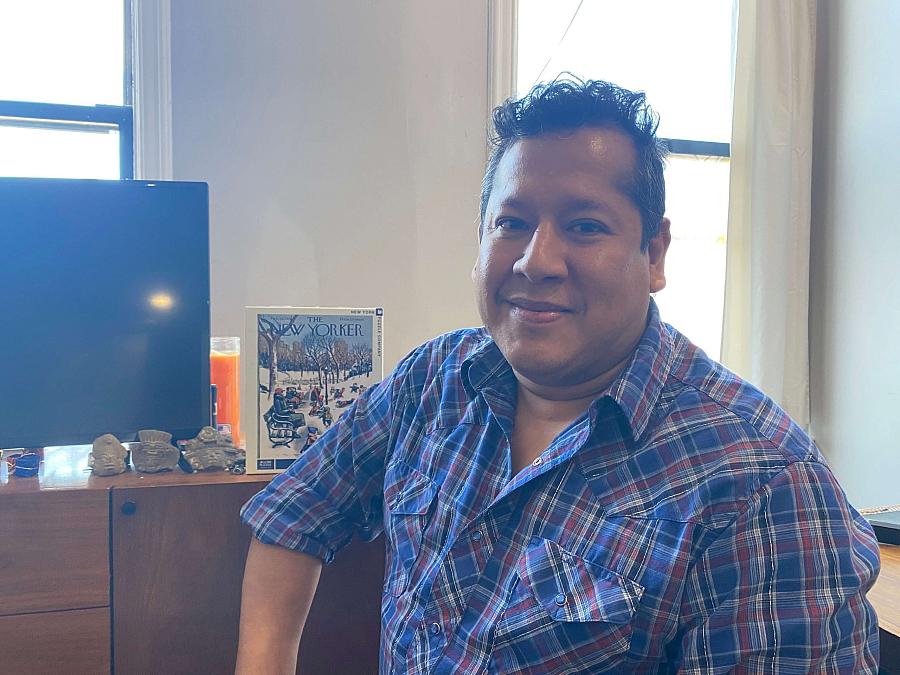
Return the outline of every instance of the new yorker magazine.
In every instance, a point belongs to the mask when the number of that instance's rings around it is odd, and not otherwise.
[[[245,353],[244,358],[242,420],[247,440],[247,472],[252,473],[276,473],[285,469],[320,437],[339,417],[347,412],[361,393],[383,378],[383,312],[381,308],[330,308],[248,307],[246,311]]]

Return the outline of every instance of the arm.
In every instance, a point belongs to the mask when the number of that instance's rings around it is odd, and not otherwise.
[[[239,645],[237,658],[236,675],[272,674],[291,675],[295,673],[300,638],[317,586],[322,566],[321,559],[277,546],[264,544],[253,538],[251,542],[243,579]],[[280,579],[276,586],[271,583],[272,578]]]
[[[242,508],[242,517],[254,533],[244,575],[238,674],[294,672],[301,632],[312,601],[321,569],[355,535],[364,540],[374,539],[382,530],[383,487],[386,458],[392,443],[391,438],[403,418],[394,411],[405,409],[405,399],[401,394],[411,360],[408,356],[392,376],[358,398],[354,405],[314,444]]]
[[[791,464],[760,488],[744,509],[699,558],[688,576],[682,604],[682,618],[686,626],[680,639],[680,673],[734,672],[751,674],[781,672],[876,673],[878,669],[878,627],[875,612],[864,596],[877,576],[879,563],[877,543],[869,525],[850,506],[828,467],[814,461]]]

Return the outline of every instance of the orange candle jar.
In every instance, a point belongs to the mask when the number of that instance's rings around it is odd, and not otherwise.
[[[240,389],[239,385],[240,341],[239,337],[212,337],[211,341],[210,364],[210,381],[217,386],[217,423],[222,430],[230,429],[235,445],[239,445],[241,441],[240,430]]]

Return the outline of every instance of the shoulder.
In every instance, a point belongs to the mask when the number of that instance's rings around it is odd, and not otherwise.
[[[634,458],[637,469],[654,457],[662,457],[668,478],[664,495],[656,495],[652,508],[659,515],[692,521],[715,527],[730,522],[764,486],[795,463],[812,464],[830,476],[830,471],[814,442],[794,420],[770,398],[755,387],[710,358],[677,331],[666,326],[672,345],[672,355],[667,379],[657,403],[653,421]],[[790,471],[782,476],[799,480],[805,473]]]
[[[467,360],[492,340],[482,326],[475,328],[463,328],[440,335],[418,346],[401,361],[392,375],[408,399],[414,401],[420,400],[426,390],[449,380],[458,378],[463,365]]]
[[[673,362],[667,387],[672,413],[686,421],[695,423],[706,420],[710,426],[735,434],[736,440],[765,449],[782,458],[785,464],[795,461],[820,460],[821,455],[810,437],[778,404],[756,387],[709,357],[675,329],[668,327],[673,341]]]

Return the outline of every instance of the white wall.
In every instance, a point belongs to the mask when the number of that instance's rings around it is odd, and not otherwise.
[[[900,503],[900,274],[897,255],[900,250],[900,76],[897,71],[900,60],[900,4],[894,0],[824,0],[819,6],[816,125],[814,139],[811,307],[811,409],[813,434],[855,505],[862,507]]]
[[[172,2],[174,165],[175,179],[208,181],[211,199],[212,317],[214,334],[240,334],[246,304],[379,305],[386,307],[386,368],[417,343],[443,331],[478,322],[468,275],[476,253],[475,227],[486,118],[486,3],[407,0],[268,0],[256,4],[237,0],[188,0]],[[855,504],[860,507],[900,502],[900,354],[900,278],[894,258],[900,246],[900,220],[896,198],[900,181],[900,92],[896,67],[900,60],[900,4],[892,0],[824,0],[820,1],[814,170],[811,305],[812,432]]]
[[[469,273],[475,258],[479,184],[483,168],[487,104],[487,2],[423,2],[419,0],[187,0],[172,2],[174,173],[175,179],[208,181],[210,187],[212,334],[240,335],[244,305],[381,306],[385,308],[385,365],[388,370],[413,346],[442,331],[478,323]]]

